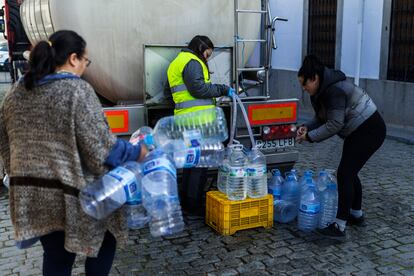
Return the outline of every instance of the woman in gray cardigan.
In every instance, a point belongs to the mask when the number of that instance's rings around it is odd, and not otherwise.
[[[322,64],[315,55],[308,55],[304,60],[298,74],[299,81],[304,90],[310,95],[312,105],[315,112],[313,119],[298,129],[297,141],[320,142],[336,134],[344,139],[343,149],[340,163],[337,171],[338,187],[338,209],[335,221],[319,232],[328,237],[341,240],[346,239],[345,228],[346,223],[361,226],[365,225],[361,207],[362,199],[362,188],[358,173],[369,159],[380,147],[385,139],[386,129],[385,124],[374,103],[364,90],[347,81],[344,73],[340,71],[329,69]]]
[[[29,62],[30,68],[22,80],[15,84],[7,94],[0,108],[0,153],[5,165],[6,171],[10,177],[10,212],[14,230],[15,239],[19,248],[27,248],[39,240],[44,248],[43,261],[43,275],[70,275],[77,254],[86,256],[85,271],[87,275],[108,275],[112,265],[117,244],[125,244],[128,236],[125,214],[121,208],[107,218],[99,221],[85,214],[82,210],[78,196],[81,189],[111,168],[131,160],[141,160],[146,152],[145,146],[134,146],[126,141],[117,138],[111,133],[105,118],[99,101],[92,87],[80,77],[90,63],[85,40],[73,31],[58,31],[50,36],[49,41],[40,41],[31,52]]]

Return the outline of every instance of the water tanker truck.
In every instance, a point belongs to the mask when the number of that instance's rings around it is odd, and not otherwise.
[[[212,58],[209,62],[213,82],[231,85],[238,91],[245,107],[256,143],[266,155],[269,169],[277,167],[283,170],[291,168],[298,158],[298,153],[294,147],[295,126],[297,118],[297,99],[271,99],[269,81],[271,70],[271,56],[274,46],[275,24],[280,18],[272,17],[268,0],[176,0],[172,1],[158,0],[87,0],[5,0],[4,14],[11,61],[11,72],[15,79],[24,71],[25,63],[22,53],[40,40],[44,40],[55,31],[65,29],[74,30],[86,39],[88,45],[89,57],[92,63],[83,76],[93,86],[101,101],[110,126],[114,133],[121,136],[131,135],[138,127],[145,125],[154,126],[159,118],[173,114],[174,106],[165,101],[163,90],[167,80],[166,71],[169,64],[194,35],[199,34],[210,36],[216,47]],[[250,139],[242,114],[238,111],[235,138],[250,148]],[[232,122],[232,105],[228,97],[217,101],[226,113],[228,123]]]

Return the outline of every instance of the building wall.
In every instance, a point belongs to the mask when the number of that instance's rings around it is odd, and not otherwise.
[[[362,41],[361,58],[360,77],[365,78],[378,79],[379,77],[381,41],[381,35],[383,8],[383,1],[373,0],[365,0],[365,5],[363,17],[363,26]],[[344,1],[342,29],[342,43],[341,70],[348,76],[355,76],[356,60],[358,40],[357,36],[359,11],[359,2],[363,0],[350,0]]]
[[[414,127],[414,83],[397,82],[379,79],[382,47],[381,40],[383,20],[384,1],[372,0],[365,0],[363,36],[361,54],[361,72],[360,86],[364,88],[373,99],[388,124],[393,124],[410,127]],[[272,16],[286,17],[289,21],[277,23],[276,34],[278,49],[273,52],[272,68],[273,67],[270,84],[271,98],[290,98],[294,97],[300,100],[300,111],[312,111],[308,94],[302,91],[296,76],[302,60],[302,46],[305,35],[303,30],[305,9],[307,0],[273,0],[271,4]],[[359,0],[345,0],[342,8],[338,9],[342,14],[342,26],[338,26],[342,32],[340,49],[339,53],[341,69],[350,78],[354,77],[356,62],[357,44],[358,4]]]

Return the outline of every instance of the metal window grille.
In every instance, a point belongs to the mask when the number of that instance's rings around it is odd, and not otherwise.
[[[411,82],[414,82],[414,1],[410,0],[393,0],[392,5],[391,22],[390,45],[390,50],[388,64],[388,69],[387,78],[391,80]]]
[[[308,34],[308,53],[317,55],[320,59],[327,67],[334,68],[335,64],[335,54],[336,32],[337,4],[337,0],[309,0],[309,11]]]

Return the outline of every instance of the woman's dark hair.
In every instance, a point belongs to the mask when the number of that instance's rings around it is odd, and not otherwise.
[[[74,31],[64,30],[56,32],[50,36],[48,41],[39,41],[30,53],[29,64],[29,69],[24,78],[24,85],[27,90],[30,90],[34,88],[37,82],[47,75],[54,73],[57,67],[65,64],[72,53],[75,53],[79,58],[84,55],[86,47],[86,43],[84,39]]]
[[[197,35],[189,42],[188,48],[194,52],[205,64],[208,69],[208,64],[206,59],[203,55],[204,51],[208,49],[214,49],[214,46],[212,42],[207,36]]]
[[[323,81],[324,71],[325,66],[324,65],[319,59],[318,57],[312,54],[305,56],[302,65],[298,72],[298,77],[302,77],[303,79],[303,83],[305,84],[308,79],[314,80],[316,74],[317,75],[319,76],[320,83],[324,82]]]

